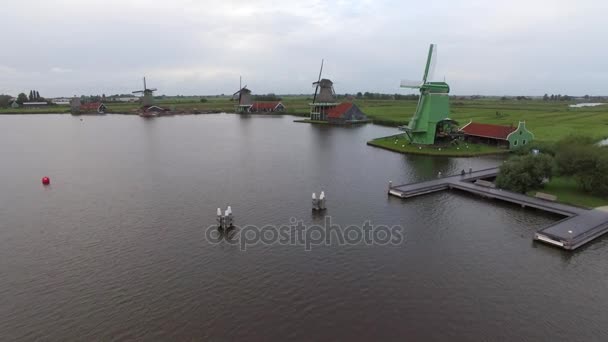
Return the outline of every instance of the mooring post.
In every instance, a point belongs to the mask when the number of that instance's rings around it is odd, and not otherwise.
[[[469,170],[469,174],[473,173],[472,172],[472,168],[470,166]]]
[[[217,208],[217,219],[218,227],[221,228],[222,228],[222,213],[220,208]]]
[[[389,181],[388,184],[388,191],[390,194],[390,191],[392,187],[392,181]]]
[[[229,228],[233,226],[233,218],[231,206],[228,206],[226,210],[226,228]]]
[[[318,202],[320,211],[326,209],[325,202],[325,195],[324,191],[322,191],[319,197],[319,201]]]
[[[315,193],[312,193],[312,209],[314,210],[318,210],[319,208],[319,204]]]

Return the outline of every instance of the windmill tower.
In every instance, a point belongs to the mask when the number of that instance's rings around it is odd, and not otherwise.
[[[444,132],[444,125],[454,122],[449,119],[449,87],[447,83],[443,82],[432,82],[428,80],[432,77],[435,62],[435,58],[437,49],[435,44],[431,44],[429,50],[423,77],[421,82],[417,82],[401,81],[401,87],[405,88],[420,89],[420,95],[416,110],[408,125],[399,127],[406,133],[411,143],[420,144],[434,144],[438,133]]]
[[[248,112],[250,107],[252,106],[253,102],[251,94],[251,90],[247,89],[247,85],[241,88],[241,79],[239,83],[239,90],[235,92],[232,96],[233,100],[238,95],[238,103],[235,107],[236,113],[243,113]]]
[[[143,94],[142,99],[142,106],[147,107],[149,107],[154,105],[154,99],[153,92],[157,90],[156,88],[152,89],[148,89],[146,85],[146,79],[144,76],[143,80],[143,84],[144,86],[143,90],[134,91],[131,93],[135,94],[139,93]]]
[[[336,107],[340,103],[336,103],[336,99],[332,81],[328,79],[322,78],[321,79],[324,61],[322,60],[319,76],[317,81],[312,83],[315,88],[315,92],[313,97],[313,101],[311,104],[310,120],[314,120],[327,121],[327,113],[329,109]]]

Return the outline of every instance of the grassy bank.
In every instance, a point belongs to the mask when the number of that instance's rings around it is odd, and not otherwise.
[[[541,189],[529,192],[528,195],[532,196],[538,191],[539,191],[557,196],[557,200],[563,203],[586,207],[590,208],[608,205],[608,198],[604,198],[596,196],[583,192],[578,186],[575,179],[568,177],[554,177]]]
[[[484,155],[502,154],[510,152],[508,150],[481,144],[462,143],[457,146],[453,145],[441,147],[409,144],[407,137],[403,134],[402,134],[379,138],[368,142],[368,145],[385,149],[396,152],[410,154],[457,157],[470,157]]]

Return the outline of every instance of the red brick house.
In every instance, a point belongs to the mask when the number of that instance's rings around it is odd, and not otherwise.
[[[79,110],[83,113],[92,113],[105,114],[107,110],[107,108],[103,103],[99,102],[90,102],[92,103],[87,103],[81,104]]]
[[[518,126],[506,126],[490,124],[475,123],[471,121],[460,129],[459,131],[463,133],[466,140],[472,142],[483,143],[498,146],[502,146],[510,149],[520,147],[529,143],[534,139],[534,135],[525,127],[525,122],[519,122]]]

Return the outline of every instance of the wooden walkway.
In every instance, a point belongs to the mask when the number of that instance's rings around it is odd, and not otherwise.
[[[592,209],[586,209],[516,193],[492,187],[475,184],[476,180],[483,180],[478,182],[485,185],[489,182],[483,182],[484,179],[496,177],[499,171],[498,167],[471,172],[461,175],[447,176],[423,182],[391,186],[388,191],[390,195],[402,198],[409,198],[434,192],[451,189],[464,191],[488,198],[493,198],[518,204],[524,207],[530,207],[565,216],[566,218],[548,226],[535,233],[534,239],[569,250],[573,250],[590,241],[608,232],[608,212]]]

